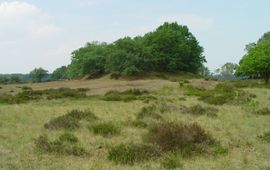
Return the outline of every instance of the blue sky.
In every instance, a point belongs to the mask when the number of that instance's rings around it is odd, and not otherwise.
[[[101,41],[112,42],[117,39],[126,36],[132,36],[141,35],[153,30],[164,22],[168,21],[172,22],[176,21],[180,24],[187,25],[204,48],[208,66],[212,71],[227,62],[238,63],[241,58],[245,53],[244,49],[246,44],[257,41],[265,32],[270,31],[270,0],[229,0],[225,1],[209,0],[200,1],[198,0],[131,0],[127,1],[121,0],[26,0],[19,1],[0,0],[0,73],[27,73],[35,67],[42,67],[51,71],[60,66],[69,64],[70,60],[70,53],[74,50],[82,46],[88,41]]]

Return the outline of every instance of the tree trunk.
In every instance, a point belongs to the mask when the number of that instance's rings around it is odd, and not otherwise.
[[[265,76],[265,82],[266,84],[269,83],[270,75],[270,73],[266,73]]]

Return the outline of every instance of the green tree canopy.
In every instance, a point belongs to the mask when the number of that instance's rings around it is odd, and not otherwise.
[[[62,80],[67,78],[67,67],[65,66],[61,66],[63,67],[57,68],[56,71],[55,69],[51,75],[52,80]]]
[[[40,67],[41,68],[36,68],[29,73],[31,78],[33,82],[41,82],[44,77],[48,75],[48,71]]]
[[[204,56],[202,55],[203,49],[199,44],[199,43],[186,26],[182,26],[176,23],[165,23],[154,31],[143,36],[139,36],[134,38],[128,37],[122,38],[110,44],[94,42],[88,43],[83,47],[77,50],[72,53],[72,59],[71,63],[68,67],[68,74],[70,78],[81,77],[87,75],[101,75],[105,73],[115,73],[123,75],[135,75],[153,71],[156,72],[187,72],[198,73],[204,62],[206,62]]]
[[[239,74],[251,76],[255,76],[264,78],[266,82],[269,82],[270,74],[270,32],[269,32],[267,33],[266,33],[259,39],[257,43],[253,43],[252,48],[247,49],[247,54],[242,58],[240,62],[240,66],[238,67],[237,72]]]

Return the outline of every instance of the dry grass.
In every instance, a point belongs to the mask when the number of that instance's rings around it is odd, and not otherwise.
[[[131,122],[136,120],[136,115],[140,112],[141,108],[148,105],[141,101],[134,101],[127,103],[120,101],[102,101],[97,98],[72,100],[70,99],[63,99],[48,101],[44,100],[18,105],[0,105],[0,169],[65,169],[69,170],[78,169],[90,169],[97,170],[101,169],[122,170],[130,170],[147,169],[151,170],[164,169],[164,158],[137,163],[132,166],[117,164],[107,159],[109,148],[123,144],[134,143],[143,143],[142,136],[147,133],[147,129],[134,126],[125,125],[125,122]],[[181,159],[181,168],[188,170],[199,170],[218,169],[223,170],[234,169],[257,170],[270,168],[269,155],[270,157],[270,146],[269,142],[262,141],[258,136],[270,131],[269,125],[270,119],[269,115],[256,115],[253,111],[265,107],[269,107],[270,103],[269,97],[270,93],[269,89],[260,88],[242,89],[258,96],[254,100],[255,105],[249,103],[245,104],[217,106],[218,111],[216,119],[205,116],[193,116],[189,114],[181,114],[181,110],[177,108],[182,105],[189,106],[200,104],[208,107],[195,97],[186,97],[185,101],[178,99],[183,96],[183,89],[179,88],[179,84],[164,80],[137,80],[131,81],[121,80],[117,81],[104,78],[98,80],[84,81],[54,82],[29,85],[35,90],[41,89],[65,87],[74,88],[90,88],[89,93],[96,94],[103,94],[107,91],[112,90],[124,90],[134,88],[141,88],[153,91],[153,95],[158,98],[158,102],[149,100],[149,104],[166,105],[177,109],[172,109],[168,112],[163,112],[161,120],[151,119],[148,121],[159,122],[185,122],[190,123],[197,122],[204,129],[216,139],[221,142],[222,146],[228,149],[228,153],[215,157],[197,156],[191,159]],[[65,114],[69,111],[74,109],[85,110],[89,109],[101,120],[105,122],[117,122],[122,123],[122,128],[120,134],[111,138],[105,138],[100,135],[96,135],[90,132],[88,128],[92,123],[82,120],[80,128],[71,132],[77,137],[81,147],[85,149],[89,154],[85,157],[81,157],[66,155],[59,155],[48,153],[42,154],[36,151],[35,146],[35,140],[41,135],[47,135],[52,142],[68,130],[51,131],[44,128],[43,125],[52,119]],[[4,91],[8,91],[13,88],[19,90],[15,87],[22,85],[2,86]],[[190,80],[191,84],[196,81],[203,81],[201,80]],[[180,158],[170,158],[175,162]]]

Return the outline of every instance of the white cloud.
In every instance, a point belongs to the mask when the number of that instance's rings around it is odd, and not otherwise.
[[[203,17],[191,14],[184,14],[182,15],[174,15],[162,17],[161,20],[163,22],[167,21],[170,22],[175,22],[175,21],[179,23],[180,24],[186,25],[192,29],[196,31],[204,31],[210,28],[214,23],[214,19],[210,17]]]
[[[19,1],[11,2],[0,2],[0,64],[0,72],[25,72],[29,71],[35,67],[45,67],[45,69],[52,69],[61,65],[65,65],[69,60],[68,52],[71,47],[65,44],[64,30],[54,24],[53,20],[54,18],[50,16],[36,6],[28,3]],[[70,48],[65,48],[67,46]]]
[[[27,38],[32,38],[36,39],[51,36],[60,31],[61,29],[51,23],[49,16],[44,13],[37,7],[31,4],[24,2],[14,1],[16,2],[6,2],[0,3],[0,37],[2,41],[15,41],[24,40]]]

